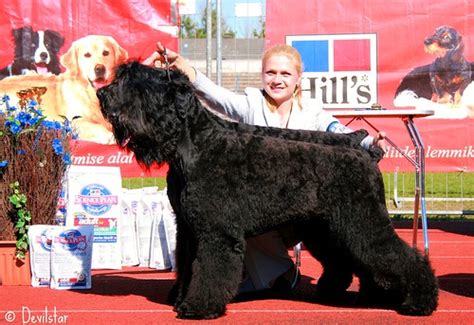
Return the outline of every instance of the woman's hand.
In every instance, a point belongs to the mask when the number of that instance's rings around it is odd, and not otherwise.
[[[166,68],[166,59],[168,62],[170,69],[178,69],[187,75],[191,82],[194,82],[196,78],[196,73],[194,69],[188,62],[188,61],[181,56],[177,53],[169,49],[164,47],[160,42],[156,42],[157,50],[154,52],[146,59],[142,62],[143,64],[156,67]]]
[[[372,145],[378,147],[382,149],[385,154],[387,151],[387,145],[385,140],[386,136],[386,133],[382,131],[381,132],[377,132],[379,133],[374,137]]]

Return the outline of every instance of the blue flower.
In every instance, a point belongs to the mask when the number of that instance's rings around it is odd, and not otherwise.
[[[0,168],[4,168],[8,166],[9,162],[8,160],[2,160],[4,161],[0,161]]]
[[[52,142],[52,146],[54,151],[57,155],[61,155],[64,154],[64,149],[63,147],[60,139],[55,138]]]
[[[48,130],[61,130],[61,123],[57,121],[50,121],[44,120],[42,124]]]
[[[21,125],[17,124],[18,123],[13,123],[9,121],[4,124],[9,128],[11,133],[15,135],[22,131]]]
[[[69,153],[65,153],[63,156],[63,162],[67,165],[71,165],[72,161],[71,162],[71,157]]]
[[[30,114],[23,111],[20,111],[17,116],[17,120],[23,125],[32,124],[30,123],[31,117],[31,115]]]

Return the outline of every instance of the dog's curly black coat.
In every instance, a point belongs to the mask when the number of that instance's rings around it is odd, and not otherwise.
[[[360,278],[360,295],[366,302],[377,303],[388,297],[400,313],[412,315],[429,315],[436,309],[438,294],[437,280],[426,258],[399,238],[392,227],[385,204],[383,180],[377,165],[377,152],[368,152],[360,147],[360,142],[368,133],[362,129],[349,135],[259,127],[229,122],[221,119],[202,107],[188,78],[178,71],[170,71],[171,82],[165,70],[147,67],[134,61],[120,66],[112,83],[98,91],[102,112],[112,125],[117,142],[134,153],[138,161],[146,165],[166,163],[170,166],[167,177],[168,195],[177,218],[177,279],[170,296],[180,318],[211,319],[224,314],[227,305],[236,294],[241,280],[246,237],[253,236],[289,223],[293,224],[305,246],[323,265],[324,271],[318,283],[318,292],[334,296],[345,291],[351,285],[353,273]]]

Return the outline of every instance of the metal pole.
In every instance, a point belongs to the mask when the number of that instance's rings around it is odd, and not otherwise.
[[[222,15],[221,0],[216,0],[217,17],[216,22],[216,74],[217,78],[216,82],[219,87],[222,83],[222,44],[221,17]]]
[[[208,78],[211,78],[212,72],[212,3],[211,5],[212,0],[207,0],[207,7],[206,20],[207,24],[206,29],[206,74]]]

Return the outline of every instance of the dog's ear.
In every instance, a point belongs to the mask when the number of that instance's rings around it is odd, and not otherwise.
[[[30,35],[30,39],[33,32],[32,27],[30,26],[26,26],[22,27],[15,29],[12,30],[12,34],[15,40],[20,40],[22,39],[24,35]]]
[[[126,62],[128,58],[128,51],[121,47],[115,39],[111,38],[111,45],[112,43],[114,47],[115,61],[117,65],[121,64]]]
[[[45,37],[49,39],[50,43],[50,44],[49,48],[57,52],[64,44],[65,39],[64,38],[59,32],[50,30],[46,30],[45,33]]]
[[[77,55],[77,47],[75,42],[73,42],[67,52],[63,54],[60,58],[60,63],[66,68],[67,72],[68,72],[74,75],[78,74],[77,63],[78,62]]]
[[[458,62],[463,58],[464,47],[464,43],[462,39],[462,36],[459,35],[457,44],[453,49],[449,51],[450,53],[451,60]]]
[[[29,56],[30,54],[33,35],[33,31],[31,26],[26,26],[11,30],[14,38],[15,42],[15,60],[29,60]]]

